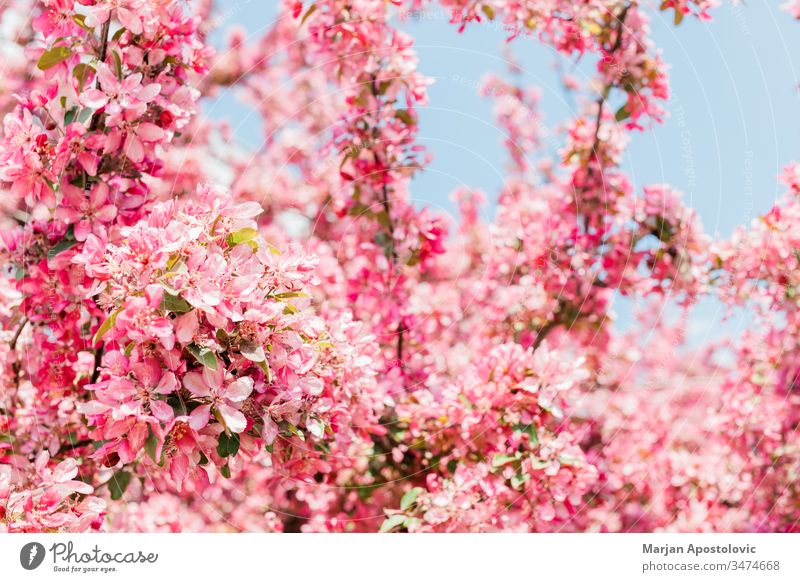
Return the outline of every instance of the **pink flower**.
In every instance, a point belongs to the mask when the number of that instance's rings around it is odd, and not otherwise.
[[[240,433],[244,431],[247,425],[247,420],[240,410],[242,404],[253,391],[254,383],[251,377],[241,377],[228,382],[224,369],[218,365],[217,370],[213,370],[209,367],[205,366],[201,372],[194,371],[186,374],[183,379],[183,386],[195,396],[210,403],[201,405],[192,412],[190,424],[193,429],[199,430],[208,424],[211,410],[218,412],[224,421],[226,427],[233,432]]]
[[[64,37],[69,36],[78,30],[78,26],[73,19],[74,7],[74,0],[48,0],[42,3],[47,7],[33,20],[33,29],[42,33],[47,37]]]
[[[70,184],[64,184],[62,188],[63,200],[56,213],[58,218],[70,224],[75,224],[75,239],[79,241],[85,241],[89,233],[101,234],[105,225],[113,221],[117,214],[117,207],[108,201],[109,186],[102,182],[93,186],[88,196],[83,190]]]
[[[126,120],[130,122],[141,117],[145,112],[148,104],[158,96],[161,89],[160,84],[154,83],[142,84],[143,78],[142,73],[136,73],[119,80],[116,75],[109,66],[104,63],[97,66],[97,77],[101,88],[90,88],[84,91],[81,97],[81,103],[85,106],[96,110],[102,108],[108,117],[107,122],[109,126],[116,126]]]
[[[128,119],[136,120],[136,112],[126,111],[118,125],[112,128],[105,143],[105,151],[110,153],[118,151],[121,147],[123,154],[133,162],[138,164],[144,160],[146,152],[145,145],[163,140],[166,134],[162,129],[153,123],[145,122],[140,123],[128,122]],[[152,147],[148,153],[152,154]]]
[[[121,25],[136,35],[141,34],[143,30],[141,17],[137,14],[143,9],[143,2],[136,0],[100,0],[88,7],[85,21],[86,25],[93,28],[107,21],[111,16],[111,12],[116,12],[116,15],[119,20]]]
[[[36,470],[41,477],[43,486],[52,488],[63,495],[75,492],[79,493],[88,494],[93,493],[93,487],[86,483],[74,479],[78,473],[77,462],[73,459],[67,459],[59,463],[55,468],[51,469],[47,466],[50,459],[50,455],[47,451],[43,451],[37,456],[35,466]]]
[[[64,171],[69,162],[75,159],[83,170],[90,176],[96,176],[100,159],[98,152],[101,148],[105,138],[93,133],[89,134],[85,126],[80,123],[72,123],[66,127],[64,136],[57,145],[56,152],[55,167],[58,172]]]
[[[151,285],[147,287],[145,296],[128,297],[123,308],[116,317],[114,329],[118,334],[125,334],[131,339],[137,341],[145,341],[156,338],[166,349],[171,349],[174,345],[173,327],[170,319],[156,312],[163,298],[163,288],[158,285]]]

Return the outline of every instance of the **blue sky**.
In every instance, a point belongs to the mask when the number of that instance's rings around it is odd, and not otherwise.
[[[800,147],[800,96],[796,89],[800,72],[800,25],[774,3],[761,0],[738,5],[726,4],[713,11],[714,20],[708,23],[687,19],[676,28],[669,13],[653,13],[653,37],[669,64],[672,98],[668,106],[671,116],[665,123],[636,134],[627,155],[626,166],[636,185],[665,181],[684,191],[688,201],[697,209],[708,232],[726,235],[770,206],[781,190],[775,179],[781,167],[799,155]],[[401,26],[416,37],[421,71],[437,80],[430,89],[430,106],[421,112],[421,140],[434,154],[433,164],[414,182],[414,197],[451,210],[447,197],[452,188],[462,184],[496,193],[503,179],[504,158],[502,130],[493,124],[490,102],[478,96],[474,87],[487,72],[505,73],[507,68],[502,52],[505,34],[494,27],[476,25],[459,34],[440,10],[434,9],[419,20],[406,22]],[[525,37],[512,42],[513,53],[523,67],[522,82],[540,87],[542,94],[541,109],[549,125],[565,120],[575,111],[561,90],[553,64],[559,59],[553,51]],[[244,25],[254,38],[274,19],[277,5],[273,2],[222,0],[217,9],[226,25]],[[240,137],[253,145],[261,138],[254,124],[244,122],[247,113],[229,94],[213,105],[213,116],[229,119]],[[582,79],[584,67],[576,67],[572,73]],[[563,68],[573,70],[570,62],[562,59]]]
[[[698,210],[707,233],[723,236],[767,210],[784,190],[775,178],[785,164],[800,156],[800,95],[796,89],[800,76],[800,26],[774,2],[751,0],[745,5],[727,3],[713,11],[714,20],[703,23],[687,17],[679,27],[673,26],[671,13],[652,13],[653,38],[670,67],[671,99],[666,123],[635,134],[624,163],[636,187],[664,181],[683,191],[688,202]],[[478,96],[475,87],[487,72],[506,74],[507,68],[502,50],[505,34],[493,26],[473,25],[460,35],[443,12],[434,8],[420,19],[405,21],[401,26],[415,37],[421,71],[437,80],[430,88],[430,105],[420,113],[420,139],[434,155],[433,164],[413,182],[414,198],[450,213],[453,209],[447,195],[460,184],[484,190],[492,198],[502,185],[505,162],[502,130],[493,123],[490,102]],[[553,65],[558,60],[580,80],[592,67],[576,66],[530,39],[520,38],[512,43],[513,53],[524,71],[518,79],[541,88],[541,110],[549,126],[567,120],[574,112],[574,105],[565,97]],[[219,1],[218,10],[225,25],[242,24],[255,39],[275,17],[277,3],[248,0]],[[259,145],[261,135],[246,110],[229,93],[207,108],[214,117],[229,119],[238,137],[248,144]],[[721,307],[711,300],[698,307],[698,334],[718,327]]]

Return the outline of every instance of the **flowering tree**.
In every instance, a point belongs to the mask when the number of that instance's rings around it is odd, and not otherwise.
[[[761,219],[728,240],[712,241],[670,185],[634,185],[621,168],[629,133],[663,120],[669,92],[665,68],[649,38],[647,7],[628,0],[518,2],[441,0],[458,28],[502,21],[512,39],[549,44],[568,60],[583,56],[596,62],[596,79],[587,87],[569,83],[583,105],[560,129],[564,141],[556,158],[545,147],[536,91],[492,76],[482,85],[506,137],[509,164],[492,221],[480,220],[483,195],[463,188],[453,193],[462,221],[455,225],[410,201],[410,180],[430,159],[417,140],[419,107],[426,105],[428,79],[418,72],[412,39],[396,27],[404,12],[427,9],[426,1],[286,0],[277,21],[253,44],[236,29],[218,56],[206,43],[212,5],[152,0],[43,0],[4,4],[4,54],[0,178],[3,182],[0,296],[0,530],[17,531],[794,531],[800,518],[799,378],[800,166],[786,169],[787,197]],[[685,314],[698,297],[711,294],[753,311],[757,322],[741,340],[733,367],[717,363],[715,345],[689,350],[684,344]],[[230,146],[228,129],[198,115],[203,99],[235,85],[263,121],[265,146],[256,152]],[[671,325],[642,312],[638,332],[613,331],[610,303],[615,292],[657,304],[675,300],[687,311]],[[714,0],[666,0],[677,26],[686,15],[709,20]]]

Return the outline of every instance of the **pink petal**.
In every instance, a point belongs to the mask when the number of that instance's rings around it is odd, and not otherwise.
[[[263,212],[263,207],[257,202],[252,201],[240,204],[224,211],[223,213],[228,216],[243,219],[252,218],[259,215]]]
[[[195,409],[190,415],[189,424],[192,429],[199,430],[208,425],[210,414],[210,405],[202,405]]]
[[[302,387],[303,391],[310,395],[314,396],[318,396],[322,393],[324,385],[321,379],[314,377],[308,377],[302,379],[299,383]]]
[[[82,168],[86,171],[89,176],[96,176],[97,172],[98,164],[98,157],[93,153],[84,151],[78,154],[77,158]]]
[[[206,384],[214,391],[219,391],[222,387],[224,380],[225,372],[222,367],[218,365],[216,370],[214,370],[209,367],[204,367],[203,372],[203,377]]]
[[[100,206],[108,199],[109,189],[108,185],[104,183],[100,183],[93,187],[90,193],[90,204],[95,208]]]
[[[142,143],[135,134],[128,134],[125,140],[124,151],[125,156],[135,163],[140,163],[144,158],[144,149]]]
[[[136,378],[146,387],[150,388],[156,385],[161,378],[162,374],[162,369],[160,363],[154,358],[147,358],[143,361],[135,364],[131,366],[131,370]]]
[[[159,382],[154,391],[158,394],[170,394],[174,392],[178,387],[178,383],[174,373],[170,372],[166,372],[161,378]]]
[[[264,440],[267,445],[271,445],[273,443],[279,432],[279,428],[277,424],[272,419],[268,414],[263,417],[263,425],[262,436]]]
[[[183,379],[183,386],[194,395],[200,397],[210,396],[210,388],[203,375],[197,372],[188,372]]]
[[[57,465],[53,472],[53,480],[56,482],[64,482],[72,479],[78,474],[77,462],[73,459],[66,459]]]
[[[83,92],[80,98],[81,103],[86,107],[93,109],[99,109],[108,103],[108,98],[106,94],[98,89],[93,88]]]
[[[104,222],[110,222],[116,217],[117,213],[117,208],[114,206],[109,204],[104,206],[95,212],[95,216],[99,221]]]
[[[146,103],[153,100],[160,93],[161,89],[161,85],[157,83],[151,83],[141,88],[137,95],[138,100]]]
[[[186,455],[181,454],[174,457],[170,465],[170,475],[177,483],[181,483],[184,479],[188,471],[189,461]]]
[[[174,321],[175,333],[178,341],[184,344],[187,344],[191,342],[198,329],[198,322],[195,310],[177,317]]]
[[[223,418],[228,429],[233,432],[240,433],[244,431],[247,425],[246,417],[238,410],[228,405],[221,405],[218,410]]]
[[[35,463],[36,472],[41,473],[45,469],[50,459],[50,455],[48,451],[44,450],[44,451],[40,452],[36,458]]]
[[[88,220],[81,220],[76,224],[74,231],[74,236],[77,241],[85,241],[88,235],[88,234],[92,232],[92,223]]]
[[[143,30],[141,21],[139,17],[129,10],[121,7],[116,11],[121,24],[135,35],[141,34]]]
[[[159,420],[163,422],[169,422],[173,417],[173,410],[166,402],[159,400],[150,400],[150,408],[153,415]]]
[[[253,391],[254,383],[253,379],[249,377],[242,377],[228,385],[224,392],[224,396],[229,400],[235,402],[240,402],[246,399],[251,393]]]
[[[164,137],[165,133],[161,128],[152,123],[145,122],[140,124],[136,129],[136,133],[138,137],[145,141],[149,141],[151,142],[160,140]]]
[[[63,201],[74,208],[81,208],[85,206],[86,198],[84,190],[77,187],[71,184],[63,184],[62,191]]]
[[[85,415],[97,415],[102,414],[106,412],[110,409],[110,406],[96,401],[90,401],[76,405],[79,412]]]
[[[75,480],[72,480],[65,483],[71,490],[79,493],[86,494],[91,494],[94,490],[92,486],[87,483]]]

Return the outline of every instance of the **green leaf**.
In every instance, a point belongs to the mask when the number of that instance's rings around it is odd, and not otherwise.
[[[492,467],[495,468],[503,466],[516,460],[514,456],[498,454],[493,458],[492,463]]]
[[[566,466],[576,466],[581,464],[581,460],[580,458],[567,455],[560,455],[558,459],[560,464]]]
[[[64,120],[64,125],[70,125],[73,121],[78,111],[77,107],[74,107],[65,113]]]
[[[112,51],[112,55],[114,60],[114,66],[116,75],[120,81],[122,79],[122,63],[120,55],[116,51]]]
[[[131,473],[124,471],[117,471],[111,478],[108,483],[109,492],[112,500],[117,500],[121,499],[131,480]]]
[[[386,211],[382,211],[374,215],[379,224],[386,230],[390,230],[392,227],[391,219],[389,215]]]
[[[280,300],[294,298],[310,298],[310,296],[303,292],[285,292],[274,295],[275,298]]]
[[[405,493],[402,498],[400,504],[400,509],[404,511],[411,507],[415,502],[421,492],[422,494],[423,488],[419,487],[415,487]]]
[[[179,295],[175,295],[168,293],[164,293],[160,307],[163,310],[181,314],[191,311],[194,307]]]
[[[77,244],[77,241],[73,240],[68,240],[64,239],[49,249],[47,255],[48,261],[52,260],[59,254],[71,248]]]
[[[514,426],[514,431],[519,433],[523,433],[528,435],[530,444],[533,446],[539,445],[539,441],[537,429],[534,424],[526,424],[520,423]]]
[[[78,80],[79,86],[79,91],[82,91],[85,85],[86,80],[89,78],[90,74],[94,74],[95,70],[93,66],[83,63],[79,63],[73,70],[73,76]]]
[[[227,463],[220,468],[220,474],[221,472],[222,476],[226,478],[230,478],[231,477],[231,473],[230,468],[228,463]]]
[[[548,462],[545,460],[537,458],[531,458],[530,463],[532,468],[536,470],[544,469],[548,466]]]
[[[676,7],[674,9],[674,22],[675,26],[676,26],[680,25],[684,17],[684,13]]]
[[[248,242],[258,237],[259,235],[258,231],[252,228],[243,228],[228,235],[227,241],[230,246],[235,246],[242,243]]]
[[[416,122],[409,111],[410,110],[404,109],[398,109],[395,114],[395,118],[396,117],[408,126],[412,126],[416,124]]]
[[[665,219],[659,215],[655,217],[655,225],[653,233],[661,242],[669,242],[673,237],[674,233],[671,224]]]
[[[379,529],[379,533],[385,533],[390,531],[404,524],[406,520],[406,516],[402,514],[396,514],[387,518],[382,524]]]
[[[175,416],[185,416],[189,414],[189,410],[186,404],[181,397],[175,394],[172,394],[167,397],[167,402],[174,411]]]
[[[381,95],[385,95],[391,85],[391,81],[385,80],[387,81],[382,81],[379,85],[378,90],[378,94]]]
[[[263,346],[255,342],[247,341],[239,342],[239,352],[250,361],[258,363],[266,361],[266,355],[264,351]]]
[[[102,337],[114,326],[117,316],[122,309],[121,307],[110,314],[106,319],[100,326],[94,336],[92,342],[93,344],[97,344]]]
[[[145,451],[148,456],[154,461],[156,460],[155,457],[157,445],[157,438],[153,432],[151,427],[148,427],[149,433],[147,440],[145,442]]]
[[[298,437],[303,441],[305,441],[305,434],[296,426],[292,423],[284,420],[280,422],[279,426],[282,432],[290,434]]]
[[[510,481],[512,488],[518,489],[528,481],[530,480],[531,476],[526,473],[518,473],[511,477]]]
[[[113,43],[114,42],[118,42],[121,37],[127,30],[125,27],[120,27],[115,33],[112,38]]]
[[[77,242],[74,236],[74,226],[70,225],[66,231],[62,239],[48,250],[47,258],[49,262],[56,256],[74,246]]]
[[[236,456],[240,446],[240,438],[238,434],[232,433],[229,435],[222,431],[219,436],[216,451],[221,458]]]
[[[206,347],[193,343],[187,346],[186,348],[194,357],[199,363],[213,370],[217,369],[218,364],[216,356],[213,351]]]
[[[82,108],[79,112],[76,119],[80,123],[86,124],[86,122],[90,120],[94,113],[93,109],[87,108]]]
[[[88,32],[92,31],[93,29],[87,25],[86,26],[85,19],[86,15],[82,14],[74,14],[71,19],[82,28]]]
[[[69,58],[72,54],[72,48],[62,45],[54,47],[42,54],[36,66],[41,70],[46,70]]]
[[[272,371],[267,362],[263,361],[264,362],[257,362],[258,365],[262,370],[265,376],[267,383],[271,383],[273,380],[273,376]]]
[[[620,122],[630,117],[630,114],[624,105],[616,111],[615,116],[615,121]]]
[[[162,448],[162,453],[159,459],[156,459],[156,454],[157,450],[158,440],[155,434],[152,429],[152,427],[148,427],[149,433],[147,440],[145,442],[145,451],[148,456],[155,462],[160,466],[163,466],[164,458],[164,451]]]
[[[483,4],[481,8],[484,13],[490,21],[494,20],[495,16],[495,12],[493,8],[489,5],[485,4]]]
[[[302,18],[300,23],[301,27],[311,15],[316,11],[317,7],[316,3],[315,3],[310,5],[310,6]]]

